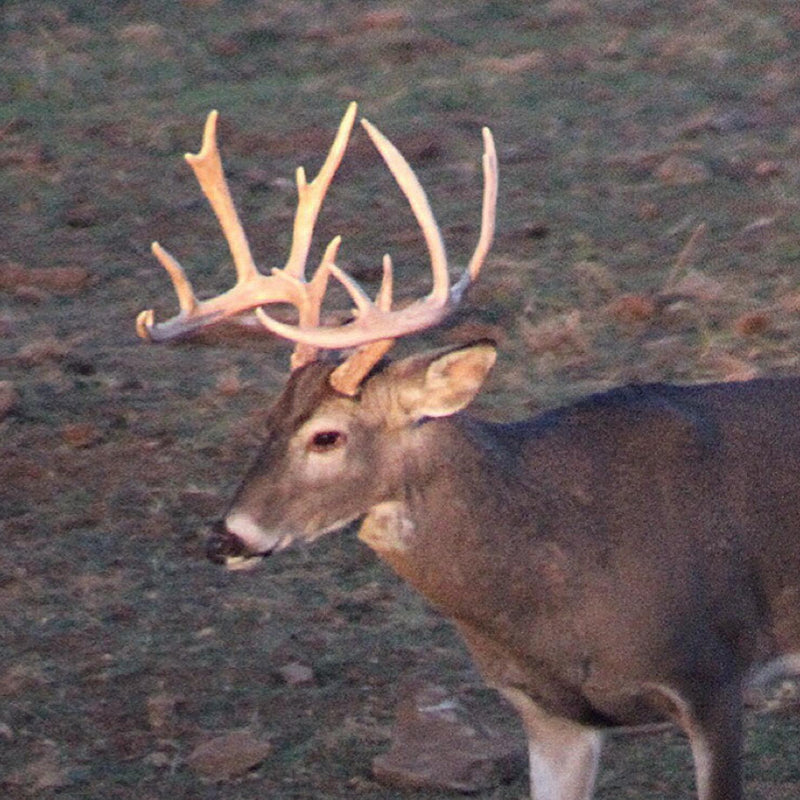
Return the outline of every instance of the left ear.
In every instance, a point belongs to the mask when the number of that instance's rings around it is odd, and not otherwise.
[[[496,346],[487,339],[453,349],[441,350],[410,357],[397,363],[392,371],[398,381],[398,396],[401,405],[413,420],[418,420],[427,417],[446,417],[464,409],[470,404],[482,386],[496,359]]]

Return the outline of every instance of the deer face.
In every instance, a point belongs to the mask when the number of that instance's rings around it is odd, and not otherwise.
[[[331,367],[316,362],[295,372],[268,415],[266,442],[234,499],[221,527],[209,545],[209,557],[235,567],[246,563],[250,557],[269,554],[296,542],[308,542],[358,519],[383,502],[401,497],[404,485],[411,479],[408,464],[425,462],[425,448],[430,446],[430,431],[422,431],[423,420],[445,417],[463,409],[475,396],[495,358],[494,346],[485,341],[462,347],[426,353],[399,361],[371,373],[356,396],[345,396],[330,387]]]
[[[261,451],[236,494],[224,520],[224,535],[228,537],[228,549],[223,555],[265,555],[299,541],[310,541],[328,532],[341,528],[364,513],[366,479],[369,472],[382,468],[376,461],[376,444],[380,423],[367,412],[361,397],[349,397],[336,393],[329,385],[330,366],[314,363],[295,372],[268,415],[266,423],[266,438]]]

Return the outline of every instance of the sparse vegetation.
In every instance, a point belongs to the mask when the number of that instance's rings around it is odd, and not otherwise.
[[[629,380],[715,380],[800,372],[800,13],[794,0],[476,2],[373,3],[213,0],[104,2],[7,0],[0,10],[0,166],[3,171],[0,298],[0,784],[5,797],[119,798],[398,798],[412,795],[371,781],[369,762],[385,741],[402,681],[422,675],[470,692],[481,686],[452,631],[350,536],[280,555],[256,573],[228,574],[203,560],[203,525],[221,512],[259,438],[259,417],[286,375],[287,347],[271,340],[146,347],[133,334],[135,313],[152,305],[162,317],[174,312],[170,284],[148,250],[157,238],[181,260],[202,292],[217,293],[232,280],[223,240],[180,154],[198,148],[206,111],[219,107],[222,157],[259,265],[282,265],[290,235],[294,168],[317,168],[349,99],[398,143],[426,185],[455,263],[472,248],[480,203],[480,125],[493,126],[501,163],[500,230],[470,309],[437,335],[441,341],[488,335],[499,339],[503,364],[482,402],[486,413],[506,419]],[[367,280],[389,249],[410,295],[428,278],[424,245],[399,193],[363,137],[356,137],[322,211],[315,248],[342,232],[342,264]],[[604,755],[598,799],[690,797],[691,767],[685,742],[671,735],[619,741]],[[789,800],[800,788],[800,717],[755,717],[748,742],[749,796],[755,800]],[[263,765],[245,777],[210,782],[186,763],[198,743],[245,727],[272,745]],[[292,686],[280,669],[293,663],[310,667],[315,679]],[[524,797],[522,780],[483,795],[499,800]],[[683,264],[678,256],[701,222],[707,231]]]

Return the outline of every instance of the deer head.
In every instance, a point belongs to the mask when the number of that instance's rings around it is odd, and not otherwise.
[[[291,248],[286,265],[265,276],[255,265],[224,176],[216,142],[216,111],[208,116],[200,153],[185,156],[220,222],[236,267],[237,281],[231,291],[199,302],[181,266],[155,242],[152,250],[170,275],[179,301],[179,315],[157,324],[150,309],[139,314],[136,331],[144,338],[157,341],[185,336],[252,311],[264,330],[295,343],[290,382],[271,413],[276,423],[267,425],[273,433],[233,503],[223,530],[209,542],[210,555],[233,566],[299,540],[311,540],[360,516],[383,497],[367,497],[362,488],[367,484],[386,487],[398,482],[392,475],[392,459],[378,458],[378,435],[388,429],[411,430],[413,423],[426,417],[445,417],[461,409],[474,397],[494,359],[494,349],[487,343],[417,356],[393,364],[367,384],[366,379],[398,338],[437,325],[455,309],[480,271],[493,239],[497,193],[497,159],[491,132],[484,127],[484,193],[480,235],[473,255],[458,281],[451,285],[444,241],[425,193],[413,171],[396,147],[366,119],[361,123],[408,200],[426,242],[430,258],[433,285],[429,295],[399,310],[392,309],[393,277],[391,256],[383,257],[383,279],[375,301],[335,263],[341,237],[333,238],[310,282],[305,280],[305,266],[318,213],[349,140],[356,112],[355,102],[347,109],[329,153],[317,177],[309,184],[301,167],[297,170],[298,202]],[[320,326],[320,307],[331,275],[345,287],[355,306],[353,319],[342,326]],[[266,314],[264,305],[287,302],[298,309],[298,325],[287,325]],[[349,350],[351,354],[335,367],[316,360],[320,350]],[[345,503],[331,505],[329,492],[320,491],[325,484]],[[280,508],[280,526],[269,515]],[[375,470],[386,471],[376,483]]]
[[[265,426],[269,434],[258,457],[232,503],[223,526],[209,544],[211,557],[234,568],[249,563],[250,556],[267,555],[297,541],[309,541],[342,527],[401,495],[407,482],[430,480],[443,465],[426,456],[434,451],[429,443],[434,433],[424,421],[447,418],[468,406],[495,360],[495,347],[489,342],[480,342],[416,355],[380,366],[360,381],[356,395],[343,394],[330,384],[337,368],[317,361],[295,371],[271,412]]]

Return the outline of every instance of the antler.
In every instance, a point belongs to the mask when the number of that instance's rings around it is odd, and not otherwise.
[[[153,253],[170,275],[179,303],[180,313],[165,322],[155,323],[153,310],[142,311],[138,316],[136,326],[140,337],[155,341],[163,341],[184,335],[269,303],[290,303],[298,309],[300,324],[304,326],[318,326],[320,305],[340,240],[337,236],[329,245],[311,282],[305,281],[305,267],[317,217],[327,190],[345,152],[357,110],[357,103],[350,103],[327,157],[316,178],[309,184],[302,166],[297,169],[298,204],[295,216],[291,249],[284,269],[273,269],[270,275],[262,274],[256,267],[242,226],[227,185],[216,141],[217,111],[212,111],[207,118],[200,153],[185,156],[218,219],[232,256],[236,271],[236,285],[227,292],[207,300],[198,300],[190,282],[178,261],[156,242],[152,246]],[[317,349],[301,342],[292,359],[293,367],[312,359]]]
[[[422,230],[430,255],[433,284],[430,294],[401,310],[391,310],[392,263],[388,254],[384,258],[384,280],[374,303],[355,281],[330,261],[324,267],[340,281],[350,295],[355,305],[355,320],[340,326],[328,327],[284,324],[270,317],[261,309],[256,309],[257,316],[268,330],[284,338],[316,348],[329,349],[360,348],[335,370],[330,383],[340,392],[350,395],[355,394],[362,379],[399,337],[434,326],[448,316],[460,302],[467,288],[477,276],[490,247],[494,235],[498,179],[497,159],[492,134],[488,128],[483,129],[484,152],[483,159],[484,186],[481,230],[478,243],[467,267],[458,281],[451,287],[444,243],[424,190],[405,159],[391,142],[365,119],[362,124],[403,191]]]

